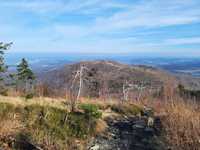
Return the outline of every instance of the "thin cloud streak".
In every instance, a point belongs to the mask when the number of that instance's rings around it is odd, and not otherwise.
[[[176,45],[191,44],[200,44],[200,37],[189,37],[191,38],[187,38],[173,39],[169,39],[165,41],[166,44],[171,45]]]

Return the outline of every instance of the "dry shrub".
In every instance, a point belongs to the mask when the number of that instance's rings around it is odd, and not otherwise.
[[[155,115],[160,117],[162,121],[163,129],[163,136],[166,140],[168,146],[169,145],[171,150],[200,150],[200,103],[193,100],[187,99],[189,100],[185,100],[179,97],[179,95],[169,88],[167,88],[168,90],[165,89],[165,94],[161,99],[161,100],[153,98],[144,99],[139,102],[138,103],[137,101],[138,105],[145,106],[153,108],[154,111],[155,109]]]
[[[97,135],[102,133],[105,132],[108,127],[107,123],[103,120],[99,119],[101,120],[99,120],[96,122],[96,126],[95,129],[96,127],[95,131]]]
[[[7,96],[12,97],[17,97],[22,95],[22,92],[18,90],[12,88],[8,88],[6,92],[6,95],[3,96]]]
[[[0,125],[0,138],[2,138],[12,135],[16,134],[16,132],[20,130],[21,128],[22,130],[22,126],[21,124],[18,120],[12,119],[14,120],[1,120]]]
[[[14,119],[1,119],[0,126],[0,149],[7,150],[11,150],[10,144],[13,143],[14,138],[17,134],[23,130],[23,126],[21,122],[16,119],[12,118]]]
[[[164,127],[167,140],[174,150],[199,150],[200,148],[200,114],[199,105],[194,103],[184,101],[179,99],[179,100],[174,101],[173,103],[163,105],[166,113],[168,115],[164,117],[163,122]]]

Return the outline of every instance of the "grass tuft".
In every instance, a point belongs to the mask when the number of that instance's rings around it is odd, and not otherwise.
[[[111,110],[117,113],[125,115],[137,115],[142,113],[143,109],[138,106],[133,104],[127,105],[128,104],[118,105],[116,104],[111,106]]]

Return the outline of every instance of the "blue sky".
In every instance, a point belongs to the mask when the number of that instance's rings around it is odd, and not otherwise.
[[[43,52],[90,53],[137,53],[152,54],[156,53],[162,55],[172,55],[181,56],[183,55],[200,56],[200,0],[0,0],[0,41],[8,42],[13,40],[12,52]]]

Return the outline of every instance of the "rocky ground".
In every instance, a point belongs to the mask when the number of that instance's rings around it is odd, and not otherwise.
[[[98,136],[91,141],[88,147],[88,150],[166,150],[165,145],[161,137],[161,133],[162,127],[160,119],[155,117],[154,119],[154,123],[152,125],[151,118],[149,121],[148,117],[122,117],[124,118],[112,119],[107,119],[108,126],[109,126],[104,135]]]

